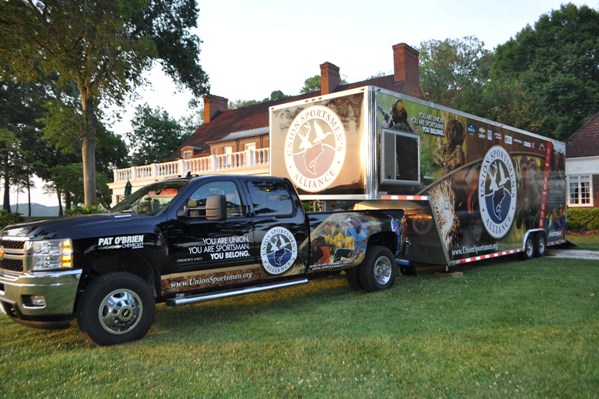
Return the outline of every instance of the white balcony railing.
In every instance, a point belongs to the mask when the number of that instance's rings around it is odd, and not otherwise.
[[[269,148],[250,150],[228,154],[218,155],[212,155],[200,158],[184,159],[157,164],[139,166],[123,169],[117,169],[113,170],[114,183],[128,181],[133,182],[143,180],[156,180],[179,176],[184,176],[189,172],[192,174],[206,174],[227,171],[234,172],[245,168],[264,167],[268,166],[269,162]]]

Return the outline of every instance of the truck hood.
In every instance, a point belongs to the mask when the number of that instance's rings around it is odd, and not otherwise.
[[[140,233],[153,231],[156,224],[166,217],[158,215],[154,216],[128,214],[106,213],[108,214],[101,214],[61,217],[11,225],[4,228],[1,233],[2,236],[21,237],[27,237],[32,240],[67,238],[76,239],[94,237],[101,235],[113,235],[116,230],[121,234],[134,233]]]

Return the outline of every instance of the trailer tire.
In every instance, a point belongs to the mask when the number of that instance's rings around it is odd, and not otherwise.
[[[361,290],[362,288],[361,283],[360,285],[359,267],[353,267],[349,269],[345,269],[346,277],[348,284],[352,290]]]
[[[536,235],[535,244],[535,256],[541,257],[546,255],[547,251],[547,241],[544,234],[540,233]]]
[[[128,273],[120,272],[107,274],[99,277],[92,281],[85,289],[82,294],[77,313],[77,317],[80,329],[91,341],[100,346],[119,344],[140,339],[145,336],[153,322],[155,314],[155,302],[152,289],[142,278]]]
[[[368,247],[363,263],[359,267],[359,278],[360,284],[365,291],[374,292],[392,287],[397,274],[397,266],[393,254],[388,248],[381,246]]]
[[[527,237],[527,238],[524,244],[524,249],[522,253],[521,252],[521,257],[523,260],[532,259],[535,255],[535,241],[533,240],[534,236],[532,234]]]

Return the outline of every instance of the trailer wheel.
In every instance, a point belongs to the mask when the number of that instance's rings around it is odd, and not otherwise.
[[[536,235],[535,246],[535,255],[541,257],[546,255],[547,249],[547,241],[544,235],[545,234],[540,233]]]
[[[151,288],[143,279],[128,273],[112,273],[100,277],[92,281],[83,292],[77,313],[77,318],[81,331],[92,341],[98,345],[114,345],[139,339],[145,336],[154,320],[155,310],[155,302]]]
[[[524,250],[521,254],[522,259],[526,260],[527,259],[531,259],[534,257],[535,253],[535,247],[533,239],[533,235],[529,235],[525,241]]]
[[[345,269],[346,277],[348,284],[352,290],[358,290],[362,289],[362,287],[360,283],[359,271],[359,267],[353,267],[349,269]]]
[[[368,248],[363,262],[359,267],[359,280],[360,284],[364,290],[372,292],[389,288],[393,286],[395,278],[397,274],[397,268],[393,254],[388,248],[381,246],[373,246]]]

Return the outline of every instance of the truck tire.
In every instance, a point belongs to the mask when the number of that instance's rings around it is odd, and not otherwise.
[[[154,320],[155,312],[155,302],[151,287],[139,277],[128,273],[119,272],[107,274],[93,280],[85,289],[82,294],[77,313],[77,317],[80,329],[91,341],[100,346],[113,345],[136,340],[145,336]]]
[[[521,254],[521,258],[524,260],[531,259],[534,257],[535,253],[535,243],[533,239],[534,235],[530,234],[527,238],[524,245],[524,249],[522,253]]]
[[[360,285],[359,267],[353,267],[349,269],[345,269],[346,277],[348,284],[352,290],[361,290],[362,288],[361,283]]]
[[[363,263],[359,267],[359,278],[360,284],[364,290],[371,292],[390,288],[394,283],[395,278],[397,274],[397,266],[393,255],[388,248],[381,246],[368,247]]]
[[[544,234],[540,233],[536,235],[535,242],[535,256],[541,257],[546,255],[547,249],[547,241]]]

